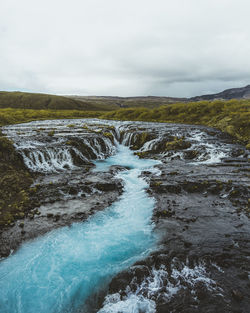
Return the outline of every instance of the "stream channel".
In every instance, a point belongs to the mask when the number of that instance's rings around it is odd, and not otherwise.
[[[85,301],[90,294],[105,286],[112,276],[128,267],[138,260],[146,256],[153,248],[155,244],[155,237],[152,233],[152,224],[151,220],[154,204],[154,200],[148,196],[145,190],[147,183],[139,176],[142,170],[153,170],[153,166],[160,162],[153,160],[144,160],[134,156],[129,148],[118,144],[117,153],[104,161],[96,161],[95,172],[102,171],[113,165],[120,165],[129,168],[117,175],[124,181],[124,192],[119,200],[103,211],[99,212],[83,223],[76,223],[70,226],[55,230],[40,238],[25,244],[16,253],[0,263],[0,295],[1,303],[0,311],[8,313],[18,312],[23,313],[76,312],[78,308],[83,306]]]
[[[3,127],[3,133],[11,139],[23,163],[33,176],[30,198],[34,205],[0,234],[0,313],[212,313],[249,313],[250,301],[250,183],[249,151],[232,137],[217,130],[203,126],[157,123],[106,121],[94,119],[39,121]]]

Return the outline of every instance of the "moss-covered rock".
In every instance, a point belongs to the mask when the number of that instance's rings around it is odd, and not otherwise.
[[[114,142],[114,137],[112,133],[110,132],[104,132],[103,134],[105,137],[110,139],[113,144]]]
[[[0,133],[0,200],[0,228],[11,225],[15,219],[23,218],[31,206],[31,202],[30,197],[31,192],[30,187],[33,181],[32,175],[29,172],[24,165],[21,157],[16,151],[11,141]]]
[[[155,136],[154,135],[147,132],[138,132],[140,133],[135,133],[133,137],[132,138],[132,144],[130,148],[133,150],[137,150],[141,148],[145,143],[155,138]]]
[[[172,141],[170,141],[166,143],[166,145],[165,150],[168,151],[174,150],[175,151],[187,149],[191,147],[191,143],[187,141],[185,141],[183,137],[179,138],[177,137]]]
[[[143,151],[141,152],[135,152],[134,155],[136,155],[140,158],[144,158],[148,156],[150,153],[150,151]]]

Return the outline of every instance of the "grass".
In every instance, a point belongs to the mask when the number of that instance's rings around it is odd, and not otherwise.
[[[7,108],[5,109],[0,109],[0,126],[28,122],[36,120],[62,119],[83,118],[100,118],[105,112],[95,111],[70,110],[43,110],[23,109],[19,109]]]

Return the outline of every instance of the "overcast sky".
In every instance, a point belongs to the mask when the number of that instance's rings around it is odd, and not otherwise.
[[[15,90],[61,94],[138,96],[139,95],[188,96],[217,92],[227,88],[244,86],[250,83],[250,0],[66,0],[0,0],[0,90]]]

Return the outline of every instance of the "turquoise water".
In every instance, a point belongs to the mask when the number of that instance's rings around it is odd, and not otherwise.
[[[119,145],[117,154],[101,162],[96,162],[96,170],[102,171],[115,164],[132,168],[117,175],[123,180],[125,189],[120,199],[107,209],[94,215],[87,222],[76,223],[69,227],[65,227],[52,231],[44,236],[23,245],[17,252],[0,263],[0,313],[36,313],[75,312],[84,305],[87,298],[107,283],[112,276],[131,265],[137,260],[148,254],[154,247],[156,239],[152,233],[151,217],[154,204],[154,200],[148,196],[145,190],[147,183],[139,175],[143,169],[152,169],[157,162],[153,160],[140,160],[126,147]]]

